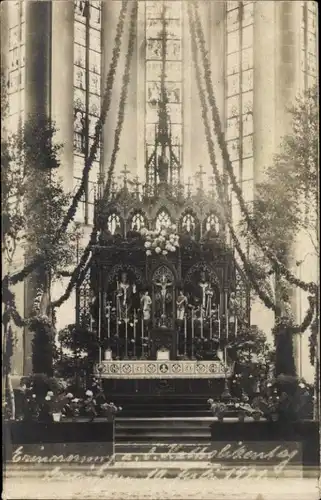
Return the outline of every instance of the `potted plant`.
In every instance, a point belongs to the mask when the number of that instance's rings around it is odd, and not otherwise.
[[[115,418],[117,413],[121,411],[122,409],[122,407],[118,407],[112,402],[109,403],[105,402],[100,407],[102,416],[106,417],[108,421],[113,421]]]

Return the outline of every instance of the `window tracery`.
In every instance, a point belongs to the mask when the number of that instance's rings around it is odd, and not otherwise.
[[[155,226],[157,230],[161,230],[163,228],[169,228],[172,224],[172,222],[170,217],[168,213],[164,210],[160,211],[156,219],[156,223]]]
[[[220,230],[220,226],[218,217],[214,214],[210,214],[206,219],[205,224],[205,230],[208,231],[214,231],[218,234]]]
[[[117,213],[113,213],[109,215],[107,219],[107,228],[109,232],[113,235],[118,234],[120,234],[121,230],[121,220],[118,214]]]
[[[134,230],[139,231],[144,227],[146,226],[145,222],[145,218],[142,213],[137,213],[133,215],[131,221],[131,230]]]

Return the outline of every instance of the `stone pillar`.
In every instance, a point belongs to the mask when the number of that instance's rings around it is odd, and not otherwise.
[[[52,2],[46,1],[40,2],[28,1],[26,4],[26,55],[25,78],[25,115],[27,120],[29,115],[35,118],[40,118],[45,116],[50,117],[51,112],[51,13]],[[28,317],[31,310],[35,294],[35,287],[34,276],[30,275],[25,282],[24,311],[24,316]],[[24,352],[24,373],[27,374],[32,371],[32,340],[33,334],[25,327]]]
[[[65,190],[70,191],[73,189],[73,110],[74,50],[74,7],[73,2],[69,1],[58,2],[52,2],[52,36],[51,43],[52,47],[51,78],[52,83],[51,92],[51,104],[52,118],[56,125],[57,130],[56,137],[57,142],[63,144],[60,159],[61,165],[57,174],[63,178]]]
[[[37,2],[29,0],[26,4],[26,61],[25,102],[26,118],[29,115],[35,115],[50,116],[51,108],[51,97],[50,93],[51,85],[51,12],[52,2],[48,1]]]
[[[254,55],[254,80],[253,84],[254,92],[253,96],[254,100],[253,105],[253,138],[254,160],[254,184],[261,182],[264,168],[272,164],[273,156],[275,153],[275,123],[277,82],[276,77],[276,54],[275,45],[278,34],[275,17],[276,2],[270,2],[260,1],[255,3],[254,10],[254,37],[253,41]]]
[[[295,104],[295,99],[300,89],[300,14],[301,4],[298,2],[285,1],[283,2],[275,2],[277,36],[275,41],[276,49],[275,95],[275,136],[276,148],[281,142],[282,138],[287,134],[292,132],[291,116],[287,109]],[[292,249],[290,249],[288,260],[288,266],[292,273],[297,274],[297,270],[295,264],[295,241]],[[293,345],[294,349],[294,358],[297,371],[299,373],[299,336],[297,335],[294,339]],[[296,318],[298,317],[298,310],[295,290],[292,290],[291,301],[292,309]]]

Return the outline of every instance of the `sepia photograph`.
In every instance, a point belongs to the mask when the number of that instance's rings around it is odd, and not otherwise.
[[[0,5],[1,39],[1,214],[2,236],[2,500],[320,500],[320,400],[319,139],[318,4],[314,1],[287,0],[228,1],[224,0],[3,0]]]

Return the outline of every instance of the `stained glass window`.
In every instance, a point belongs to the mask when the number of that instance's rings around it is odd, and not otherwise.
[[[80,164],[84,165],[85,159],[89,154],[95,132],[95,127],[97,119],[100,113],[101,97],[101,88],[100,84],[101,72],[101,2],[97,0],[74,0],[75,11],[74,22],[74,107],[75,111],[74,120],[74,151],[75,165]],[[97,180],[91,171],[89,176],[84,203],[85,207],[84,214],[84,222],[88,223],[92,223],[93,215],[93,203]],[[96,163],[100,161],[100,149],[98,148],[96,159]]]
[[[145,115],[145,137],[147,148],[155,143],[156,125],[159,119],[158,111],[161,94],[160,84],[163,72],[165,82],[168,114],[170,123],[175,125],[172,130],[173,141],[177,150],[177,155],[179,159],[182,146],[182,4],[182,0],[162,1],[163,0],[145,2],[145,28],[146,50],[146,70],[145,74],[146,82]],[[165,59],[164,69],[162,61],[164,53]]]
[[[233,169],[247,202],[251,202],[250,196],[254,189],[249,189],[249,183],[253,183],[253,66],[254,62],[253,47],[254,26],[253,26],[255,2],[226,2],[226,33],[227,39],[226,62],[227,83],[226,88],[226,136],[230,158],[233,163]],[[232,201],[232,214],[236,216],[240,209],[237,201],[233,196]]]
[[[306,90],[316,84],[317,80],[317,40],[316,29],[317,17],[316,2],[310,1],[301,2],[301,31],[300,35],[301,43],[301,89]]]
[[[8,12],[8,28],[9,32],[8,49],[8,68],[9,72],[8,77],[8,118],[6,121],[6,127],[11,133],[16,133],[24,121],[24,95],[23,90],[25,86],[25,20],[24,11],[25,9],[24,0],[19,0],[15,1],[7,2]]]

